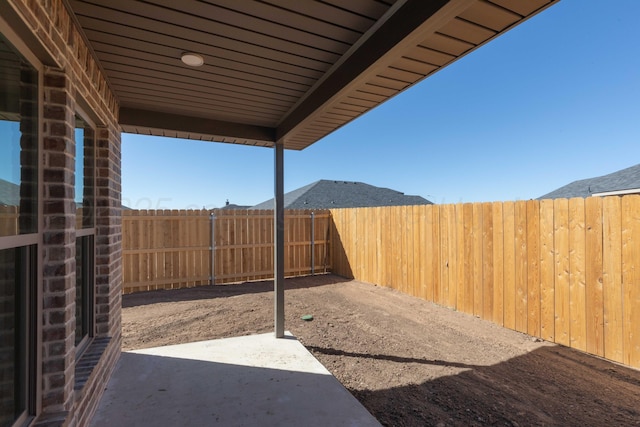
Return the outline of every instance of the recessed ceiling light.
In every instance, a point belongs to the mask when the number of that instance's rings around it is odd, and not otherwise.
[[[194,53],[186,52],[182,54],[181,59],[183,63],[190,66],[197,67],[201,66],[204,64],[204,60],[202,56],[201,55]]]

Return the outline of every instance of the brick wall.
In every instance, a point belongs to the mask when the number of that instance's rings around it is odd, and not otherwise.
[[[117,359],[120,347],[121,243],[120,131],[117,122],[117,102],[100,70],[61,0],[8,0],[9,4],[58,65],[45,67],[44,75],[43,160],[43,207],[44,211],[42,257],[43,267],[42,290],[42,382],[40,425],[83,425],[89,419]],[[91,368],[79,387],[76,379],[77,371],[74,340],[75,326],[75,223],[74,182],[75,146],[73,137],[76,106],[79,102],[98,124],[96,159],[96,308],[96,338],[87,351],[92,358],[82,366]]]
[[[42,370],[43,380],[42,406],[44,412],[69,412],[73,404],[74,365],[75,361],[75,245],[74,160],[75,146],[73,136],[75,115],[71,95],[71,82],[64,72],[56,69],[46,69],[44,77],[44,120],[43,157],[44,161],[43,176],[44,187],[43,280]],[[52,97],[52,91],[59,96]],[[68,94],[63,98],[60,93]]]

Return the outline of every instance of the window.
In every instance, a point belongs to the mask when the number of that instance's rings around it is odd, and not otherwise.
[[[7,39],[4,34],[0,34],[0,270],[0,427],[23,424],[29,415],[34,412],[35,372],[37,301],[36,289],[38,269],[38,159],[39,74],[37,70]]]
[[[94,202],[95,164],[95,133],[89,122],[79,113],[76,117],[75,133],[74,134],[76,146],[75,178],[76,229],[76,313],[75,343],[78,348],[77,354],[80,355],[93,334],[94,316],[94,285],[95,281],[94,264],[95,208]]]

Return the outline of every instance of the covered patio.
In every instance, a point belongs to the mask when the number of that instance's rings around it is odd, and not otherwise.
[[[336,426],[380,426],[376,420],[329,372],[295,337],[288,333],[281,339],[276,339],[272,333],[189,343],[123,352],[91,423],[93,427],[160,425],[284,426],[302,425],[314,427]]]
[[[11,0],[0,2],[3,101],[0,118],[11,127],[6,136],[19,155],[12,157],[12,184],[19,186],[19,200],[0,237],[1,260],[8,266],[2,297],[12,301],[5,328],[11,342],[6,389],[11,391],[0,417],[5,425],[87,425],[120,354],[122,265],[121,248],[121,132],[267,147],[274,150],[274,279],[274,328],[276,337],[285,338],[284,312],[283,203],[284,149],[302,150],[375,107],[549,7],[559,0],[456,0],[266,1],[235,1],[175,2],[167,0],[138,1],[62,0],[41,1]]]
[[[268,147],[274,148],[275,272],[275,335],[283,337],[284,221],[283,197],[284,149],[302,150],[333,131],[552,5],[556,1],[538,0],[524,3],[514,0],[443,0],[428,2],[418,0],[343,2],[274,2],[270,3],[215,1],[174,6],[171,2],[134,3],[125,1],[105,4],[99,2],[67,0],[119,103],[119,122],[124,132]]]

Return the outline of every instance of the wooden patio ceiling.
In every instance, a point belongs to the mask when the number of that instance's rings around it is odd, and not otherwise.
[[[302,149],[560,0],[274,0],[214,0],[194,1],[156,0],[66,0],[67,7],[73,12],[120,103],[120,123],[124,132],[265,146],[280,142],[288,149]],[[190,67],[180,62],[183,52],[194,52],[204,57],[204,66]]]

